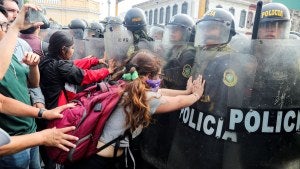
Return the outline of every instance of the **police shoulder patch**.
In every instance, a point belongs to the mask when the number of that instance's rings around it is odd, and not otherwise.
[[[187,64],[185,65],[184,66],[182,71],[182,75],[187,78],[189,78],[191,75],[192,69],[191,65]]]
[[[135,52],[135,48],[134,45],[133,45],[129,46],[129,47],[127,51],[127,56],[128,58],[132,56],[131,55]]]
[[[238,78],[236,75],[236,73],[231,69],[227,69],[224,71],[223,78],[223,82],[226,86],[231,87],[235,86],[237,84]]]

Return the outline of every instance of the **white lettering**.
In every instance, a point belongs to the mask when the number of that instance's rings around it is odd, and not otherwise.
[[[282,113],[282,111],[278,111],[276,125],[275,133],[276,132],[278,133],[281,132],[282,118],[283,111]]]
[[[221,136],[221,134],[223,126],[223,122],[224,122],[222,118],[219,118],[218,121],[216,133],[216,137],[218,140]]]
[[[231,130],[235,130],[235,125],[236,123],[240,123],[243,119],[243,112],[241,110],[235,109],[231,109],[230,112],[230,116],[229,129]]]
[[[188,124],[191,128],[195,129],[196,125],[193,121],[194,111],[194,109],[192,109],[190,113],[189,124]]]
[[[188,122],[189,114],[190,111],[189,107],[188,107],[184,109],[183,122],[186,123]]]
[[[179,115],[179,117],[180,119],[183,114],[186,108],[182,108],[184,109],[181,109],[181,111]]]
[[[237,142],[237,136],[235,132],[233,132],[225,131],[223,136],[222,139],[227,140],[229,140],[233,142]]]
[[[262,132],[269,133],[275,132],[274,131],[274,127],[272,127],[268,126],[269,116],[269,111],[264,111],[263,116],[262,128]]]
[[[200,112],[198,118],[197,126],[196,130],[200,131],[201,129],[202,122],[203,118],[203,114],[204,113]]]
[[[207,115],[204,120],[203,125],[203,129],[204,133],[208,135],[212,135],[214,131],[214,130],[211,126],[209,130],[208,126],[210,121],[212,123],[210,124],[215,124],[216,122],[215,118],[211,115]]]
[[[294,111],[288,111],[285,116],[284,121],[284,128],[286,132],[291,132],[295,126],[294,122],[293,124],[292,122],[290,126],[289,124],[289,119],[292,118],[294,119],[295,117],[296,116]]]
[[[252,111],[248,113],[247,113],[245,117],[245,127],[246,129],[249,133],[257,131],[260,125],[260,116],[258,112],[256,111]],[[251,126],[251,118],[254,118],[254,122],[253,126]]]
[[[296,127],[296,131],[298,131],[299,133],[300,127],[300,111],[298,109],[298,113]]]

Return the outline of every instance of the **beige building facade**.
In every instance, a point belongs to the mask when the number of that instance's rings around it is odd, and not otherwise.
[[[92,0],[29,0],[29,3],[35,4],[40,6],[45,9],[47,18],[52,20],[63,26],[67,26],[70,22],[72,20],[77,18],[86,20],[88,22],[99,21],[100,9],[100,2],[99,2]]]

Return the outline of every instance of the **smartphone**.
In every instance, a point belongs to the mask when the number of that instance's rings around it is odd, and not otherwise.
[[[37,10],[30,8],[28,12],[27,13],[26,19],[29,23],[44,22],[46,21],[46,19],[43,13],[42,12],[42,11]]]

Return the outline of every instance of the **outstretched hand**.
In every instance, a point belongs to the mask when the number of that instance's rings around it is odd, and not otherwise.
[[[190,76],[187,82],[186,90],[188,94],[190,94],[194,91],[192,91],[193,89],[193,85],[192,76]]]
[[[199,75],[193,82],[193,86],[192,93],[196,94],[200,97],[199,98],[203,95],[205,83],[205,80],[203,80],[202,75]]]
[[[48,146],[56,147],[61,149],[65,151],[69,151],[71,149],[67,148],[69,147],[75,148],[77,146],[70,141],[76,141],[79,139],[76,137],[71,135],[65,134],[75,129],[74,125],[69,127],[61,128],[60,129],[53,127],[55,128],[50,129],[46,129],[39,132],[40,133],[43,135],[43,145]]]
[[[50,120],[60,118],[61,118],[64,116],[60,113],[64,110],[68,108],[72,108],[75,107],[76,103],[71,103],[57,107],[53,109],[44,111],[43,116],[44,119]]]

